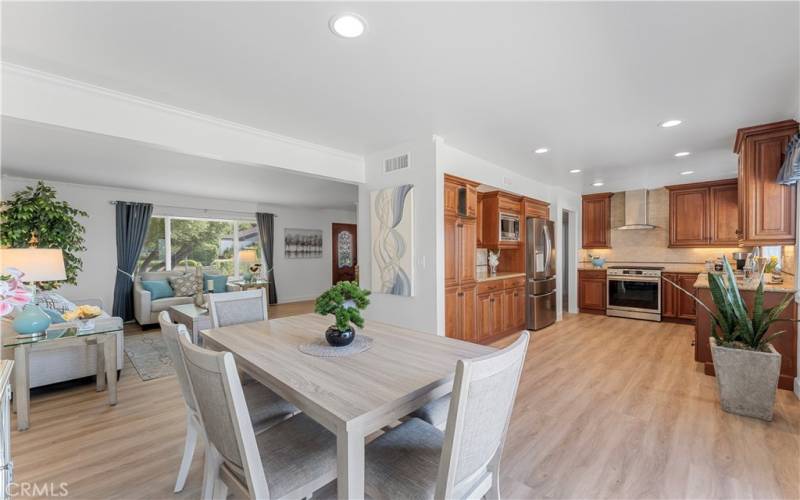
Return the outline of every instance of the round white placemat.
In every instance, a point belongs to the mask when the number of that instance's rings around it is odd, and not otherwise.
[[[323,337],[312,342],[299,345],[298,349],[305,354],[318,357],[344,357],[368,350],[372,346],[373,340],[371,337],[359,334],[356,335],[352,343],[347,346],[339,347],[331,346]]]

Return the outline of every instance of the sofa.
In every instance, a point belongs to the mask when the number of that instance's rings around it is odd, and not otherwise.
[[[134,311],[135,318],[138,323],[143,326],[158,324],[158,316],[161,311],[168,310],[171,306],[185,304],[190,304],[194,303],[194,296],[174,297],[169,297],[152,300],[150,292],[144,289],[141,283],[142,280],[148,281],[155,280],[168,280],[169,277],[184,274],[188,272],[195,272],[195,268],[180,268],[170,271],[142,272],[137,275],[134,281],[133,293]],[[226,291],[239,291],[239,287],[231,284],[227,284]],[[214,270],[203,270],[212,274]]]
[[[29,373],[30,387],[33,388],[96,375],[97,345],[91,345],[85,346],[77,345],[67,347],[52,349],[33,350],[30,355],[29,364],[30,369]],[[121,371],[124,364],[124,335],[117,335],[117,365]],[[0,328],[3,336],[10,335],[16,335],[13,330],[11,319],[7,317],[2,319]],[[95,305],[106,311],[101,299],[80,299],[73,302],[79,305]],[[2,359],[14,359],[14,348],[2,348]],[[122,329],[121,318],[106,317],[97,319],[98,323],[102,321],[113,321],[118,323]],[[51,328],[63,327],[66,323],[52,325]]]

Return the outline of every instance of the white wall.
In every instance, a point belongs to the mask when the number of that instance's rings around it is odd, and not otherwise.
[[[359,185],[358,232],[358,248],[362,287],[370,288],[371,278],[370,192],[387,187],[409,184],[414,184],[414,219],[415,223],[414,244],[414,297],[403,297],[373,293],[370,306],[366,311],[366,318],[429,333],[441,331],[437,326],[437,310],[436,306],[437,284],[435,279],[437,228],[435,215],[435,152],[432,139],[428,137],[367,155],[366,160],[366,183]],[[394,157],[406,153],[411,153],[411,165],[408,169],[387,173],[383,172],[383,161],[387,158]]]
[[[78,285],[64,285],[60,291],[70,299],[101,297],[110,310],[112,302],[116,267],[115,207],[108,202],[114,200],[148,202],[154,204],[154,215],[167,215],[218,218],[249,218],[253,220],[255,212],[262,211],[276,214],[275,235],[275,277],[280,302],[314,298],[331,285],[331,222],[355,223],[355,211],[306,209],[238,201],[193,197],[160,192],[144,191],[45,181],[57,190],[58,198],[68,202],[74,207],[88,212],[89,216],[81,221],[86,229],[85,237],[87,250],[82,254],[83,270],[78,277]],[[323,257],[319,259],[284,259],[283,231],[285,227],[323,230]],[[35,180],[8,177],[4,176],[0,188],[4,200],[15,192],[36,182]]]

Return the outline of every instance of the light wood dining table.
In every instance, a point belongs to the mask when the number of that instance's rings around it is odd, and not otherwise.
[[[370,321],[356,334],[370,336],[374,342],[369,350],[344,357],[318,357],[302,353],[297,346],[322,338],[333,320],[313,313],[202,331],[206,348],[233,353],[239,369],[292,403],[309,416],[337,436],[337,479],[338,497],[344,499],[359,499],[364,497],[365,438],[372,433],[451,391],[457,360],[477,357],[493,352],[494,348]]]

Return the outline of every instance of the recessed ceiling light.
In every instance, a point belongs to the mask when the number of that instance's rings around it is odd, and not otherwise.
[[[337,35],[346,38],[355,38],[361,36],[364,32],[366,28],[366,23],[362,17],[352,13],[344,13],[332,17],[329,22],[329,26],[332,32]]]
[[[675,157],[685,157],[690,155],[692,153],[685,151],[683,152],[679,152],[674,154]]]
[[[659,123],[659,126],[663,128],[668,128],[677,126],[681,124],[682,120],[675,119],[671,119],[663,122]]]
[[[592,185],[596,187],[599,187],[604,185],[605,184],[601,181],[597,181],[592,184]]]
[[[539,154],[543,154],[548,152],[550,148],[542,147],[535,150],[534,153]]]
[[[682,175],[690,175],[694,173],[695,172],[691,170],[687,170],[680,173]]]
[[[579,169],[573,169],[568,172],[570,173],[579,173],[582,171]]]

